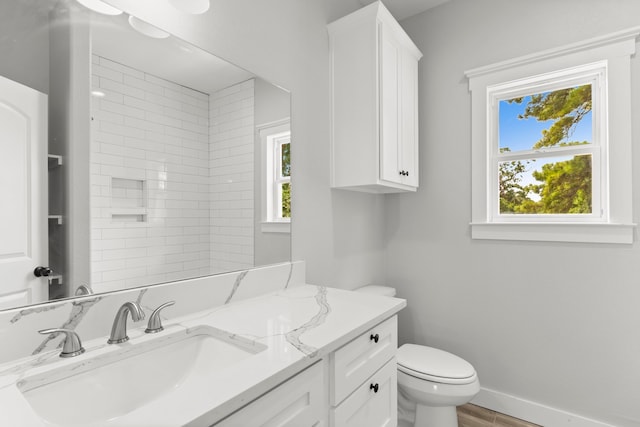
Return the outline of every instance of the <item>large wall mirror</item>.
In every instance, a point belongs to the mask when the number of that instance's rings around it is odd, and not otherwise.
[[[290,213],[290,93],[129,14],[108,15],[91,10],[74,0],[16,0],[0,2],[0,157],[5,165],[0,170],[0,195],[3,201],[0,213],[0,310],[86,294],[100,293],[244,269],[291,260]]]

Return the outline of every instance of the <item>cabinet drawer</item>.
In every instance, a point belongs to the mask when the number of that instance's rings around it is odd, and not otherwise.
[[[395,357],[390,360],[376,373],[356,389],[354,393],[336,408],[331,411],[331,427],[397,427],[397,369]]]
[[[325,388],[324,381],[324,373],[322,361],[307,369],[249,404],[218,423],[214,427],[313,427],[325,425],[326,421],[326,401],[323,397]]]
[[[377,371],[390,359],[395,355],[397,348],[397,317],[395,316],[374,327],[369,331],[337,350],[330,359],[331,376],[334,380],[330,393],[330,404],[335,407],[368,378]]]

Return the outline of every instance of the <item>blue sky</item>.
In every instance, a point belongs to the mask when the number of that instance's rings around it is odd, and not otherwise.
[[[499,148],[509,147],[512,152],[524,150],[531,150],[533,146],[542,136],[542,130],[547,129],[552,125],[553,120],[541,122],[533,118],[519,120],[518,115],[524,113],[525,107],[532,97],[526,96],[521,104],[500,101],[499,106]],[[568,160],[573,156],[539,159],[529,164],[526,171],[521,177],[521,185],[540,184],[531,176],[534,170],[540,171],[544,164]],[[588,112],[578,124],[570,138],[570,141],[592,141],[592,113]],[[538,201],[540,197],[532,193],[527,196],[534,201]]]
[[[537,141],[541,138],[543,129],[548,129],[554,121],[539,122],[535,118],[523,119],[518,119],[518,115],[523,113],[526,106],[531,97],[527,95],[521,104],[514,103],[510,104],[505,101],[500,101],[499,106],[499,148],[509,147],[511,151],[530,150]],[[572,141],[592,141],[592,115],[590,111],[577,125],[573,134],[570,139]]]

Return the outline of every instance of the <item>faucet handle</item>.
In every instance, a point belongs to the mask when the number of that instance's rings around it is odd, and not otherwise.
[[[161,322],[160,313],[161,310],[167,307],[175,304],[175,301],[171,301],[161,305],[153,311],[149,318],[147,330],[146,328],[145,333],[156,333],[161,331],[164,329]]]
[[[83,284],[79,286],[76,290],[74,294],[75,296],[79,296],[90,295],[94,293],[91,287],[88,285]]]
[[[77,356],[85,352],[80,339],[78,335],[75,331],[69,329],[57,328],[53,328],[51,329],[46,329],[38,331],[41,334],[45,334],[64,333],[66,336],[64,341],[63,350],[60,354],[60,357],[67,358]]]

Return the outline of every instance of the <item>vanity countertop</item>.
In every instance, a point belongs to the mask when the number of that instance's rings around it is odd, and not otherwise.
[[[129,343],[106,345],[106,337],[85,342],[86,353],[70,359],[58,358],[59,349],[0,365],[0,425],[51,426],[35,413],[18,388],[18,384],[26,378],[45,377],[50,370],[77,367],[82,362],[110,352],[120,351],[159,337],[208,325],[223,332],[229,339],[238,338],[266,349],[234,364],[198,383],[196,392],[184,393],[179,387],[130,412],[125,416],[96,424],[106,426],[150,425],[152,419],[155,426],[210,426],[276,386],[382,321],[394,315],[406,305],[405,300],[311,285],[303,285],[224,305],[178,318],[172,318],[170,307],[163,312],[165,330],[157,334],[144,334],[146,322],[129,323]],[[158,375],[162,375],[162,367],[158,367]]]

